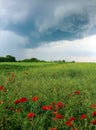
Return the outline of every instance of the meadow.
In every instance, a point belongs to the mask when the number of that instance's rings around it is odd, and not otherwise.
[[[52,62],[46,63],[21,63],[18,62],[14,63],[0,63],[0,130],[96,130],[96,63],[50,63]]]

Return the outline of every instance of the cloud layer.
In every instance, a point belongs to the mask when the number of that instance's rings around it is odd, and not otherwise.
[[[84,38],[77,40],[72,41],[68,41],[62,40],[64,41],[51,42],[50,44],[46,44],[37,48],[33,49],[25,49],[24,53],[26,58],[31,57],[29,58],[33,57],[31,56],[36,57],[43,60],[43,59],[49,61],[59,60],[74,61],[72,60],[79,61],[92,62],[96,62],[96,35],[92,36],[89,37],[85,38]]]
[[[19,59],[22,58],[20,59],[24,58],[24,50],[25,46],[28,41],[28,38],[27,37],[23,37],[15,34],[15,33],[8,31],[0,31],[0,56],[9,55],[7,54],[13,55],[19,58]]]
[[[0,0],[0,29],[3,30],[8,30],[13,32],[19,35],[28,37],[30,42],[28,43],[30,44],[26,44],[26,47],[36,47],[44,43],[53,41],[64,40],[73,40],[88,36],[89,35],[95,34],[96,32],[96,31],[92,29],[95,28],[96,30],[96,1],[94,0],[66,0],[51,0],[38,0],[28,0],[26,1],[22,0],[18,1],[14,0]]]
[[[96,50],[96,45],[95,47],[96,42],[95,37],[96,39],[96,0],[26,0],[28,1],[20,0],[21,1],[15,0],[0,0],[0,54],[1,56],[9,54],[14,55],[18,58],[17,59],[28,57],[36,56],[40,58],[40,59],[44,58],[45,60],[58,59],[62,59],[63,55],[70,59],[78,57],[83,57],[83,60],[86,59],[91,56],[96,58],[96,54],[94,50]]]

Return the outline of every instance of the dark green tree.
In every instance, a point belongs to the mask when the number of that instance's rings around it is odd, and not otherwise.
[[[23,62],[38,62],[41,61],[36,58],[31,58],[29,59],[24,59]]]
[[[5,57],[6,62],[16,62],[16,60],[14,56],[8,55]]]
[[[5,60],[6,62],[5,57],[0,57],[0,62],[5,62]]]

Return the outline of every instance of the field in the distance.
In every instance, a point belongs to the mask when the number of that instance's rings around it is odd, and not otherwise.
[[[0,63],[0,130],[96,130],[96,63],[20,63],[16,63]]]

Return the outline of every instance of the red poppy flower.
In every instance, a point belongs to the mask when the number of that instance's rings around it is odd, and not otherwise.
[[[68,121],[74,121],[76,119],[74,117],[70,117]]]
[[[43,105],[42,110],[52,110],[52,105],[47,105],[49,106],[44,106]]]
[[[92,108],[96,108],[96,104],[92,104],[91,107]]]
[[[25,97],[21,98],[20,97],[20,102],[23,103],[27,101],[27,98]]]
[[[17,100],[15,100],[14,103],[15,105],[21,102],[20,101],[19,99]]]
[[[35,95],[32,99],[33,102],[36,102],[38,99],[37,95],[36,97]]]
[[[72,130],[78,130],[76,128],[72,128]]]
[[[56,111],[51,112],[56,115],[58,112]]]
[[[19,108],[15,111],[18,113],[22,112],[21,111],[21,109]]]
[[[64,106],[62,102],[59,102],[56,104],[59,108],[63,108]]]
[[[21,103],[23,103],[27,101],[27,98],[25,97],[18,99],[14,101],[14,103],[15,105]]]
[[[64,116],[60,114],[56,114],[56,115],[53,119],[53,120],[62,119],[64,118]]]
[[[81,120],[85,119],[87,116],[86,114],[82,114],[80,117]]]
[[[80,91],[76,90],[74,93],[74,94],[79,95],[80,93]]]
[[[96,112],[95,110],[92,114],[92,116],[96,116]]]
[[[60,114],[56,114],[56,118],[59,119],[65,118],[64,117],[64,116]]]
[[[73,125],[71,121],[66,121],[65,123],[68,127],[72,127]]]
[[[50,128],[50,130],[57,130],[57,128]]]
[[[96,125],[96,119],[91,122],[93,125]]]
[[[5,89],[3,85],[1,85],[0,88],[1,91],[5,92]]]
[[[35,114],[31,112],[27,114],[27,118],[32,118],[36,115]]]

